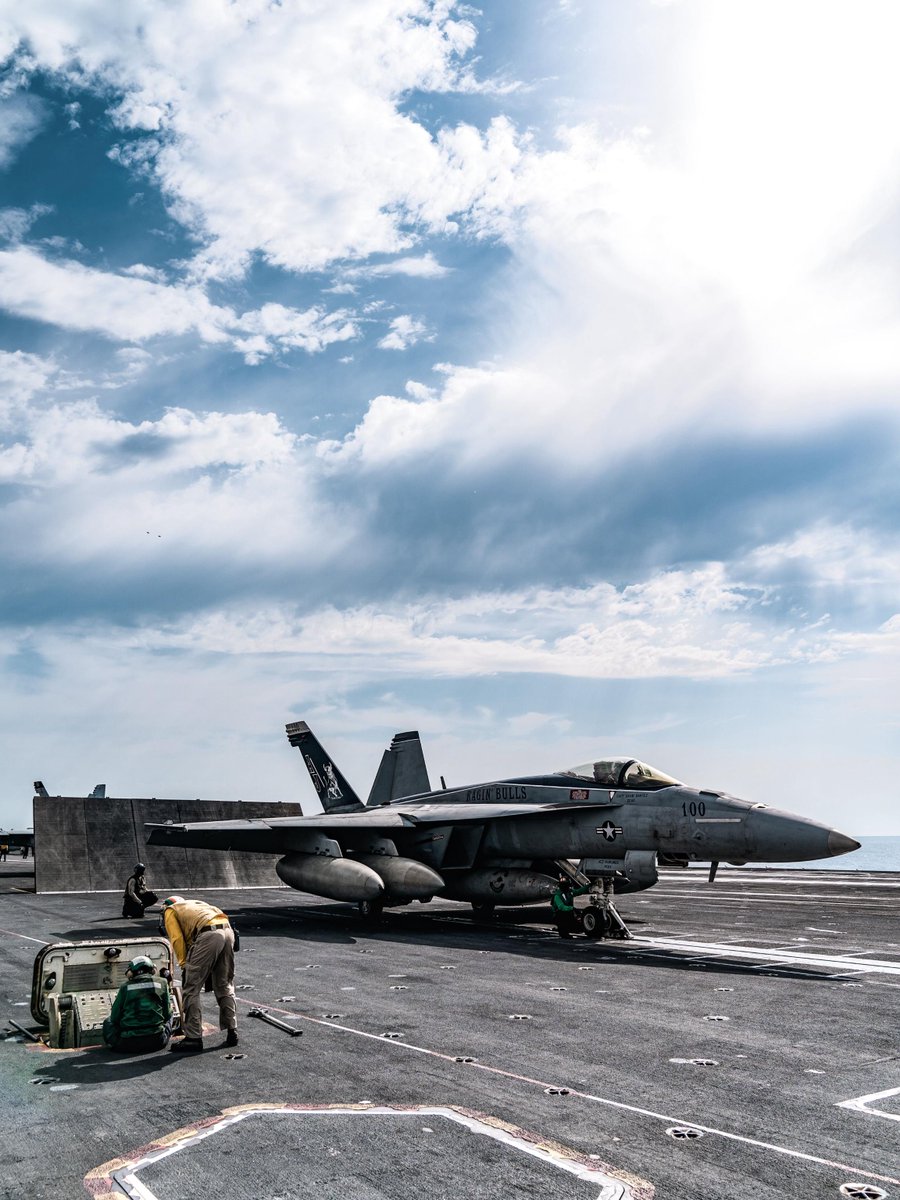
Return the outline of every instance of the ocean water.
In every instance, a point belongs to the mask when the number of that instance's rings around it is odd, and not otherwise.
[[[900,872],[900,836],[877,836],[853,835],[862,844],[859,850],[833,858],[808,862],[768,864],[748,864],[748,868],[764,869],[789,868],[815,870],[851,871],[883,871]],[[722,863],[722,870],[726,869]]]

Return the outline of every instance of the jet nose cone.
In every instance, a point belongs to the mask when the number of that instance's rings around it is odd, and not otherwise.
[[[835,831],[830,831],[828,837],[827,842],[828,854],[831,856],[837,856],[860,849],[860,843],[852,838]]]

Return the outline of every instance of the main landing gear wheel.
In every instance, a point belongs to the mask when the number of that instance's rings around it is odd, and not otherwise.
[[[581,917],[582,929],[587,938],[591,940],[598,940],[602,938],[609,932],[611,923],[609,916],[604,910],[593,905],[584,909]]]
[[[357,905],[360,916],[369,921],[374,923],[380,920],[383,914],[383,900],[360,900]]]
[[[472,902],[473,917],[479,917],[489,919],[495,914],[495,904],[488,901],[481,902]]]

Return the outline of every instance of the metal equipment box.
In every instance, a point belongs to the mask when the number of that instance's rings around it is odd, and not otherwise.
[[[128,962],[143,954],[152,960],[157,974],[163,974],[169,979],[177,1027],[180,1023],[182,1009],[180,988],[173,983],[174,958],[171,944],[164,936],[123,939],[53,943],[42,948],[35,960],[32,979],[31,1012],[35,1022],[49,1028],[49,1045],[55,1048],[69,1048],[101,1044],[103,1022],[109,1015],[119,987],[126,982]]]

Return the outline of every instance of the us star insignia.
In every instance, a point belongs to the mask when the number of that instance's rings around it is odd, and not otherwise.
[[[607,841],[611,841],[624,832],[623,828],[615,825],[611,821],[607,820],[600,826],[596,828],[596,833],[602,835]]]

